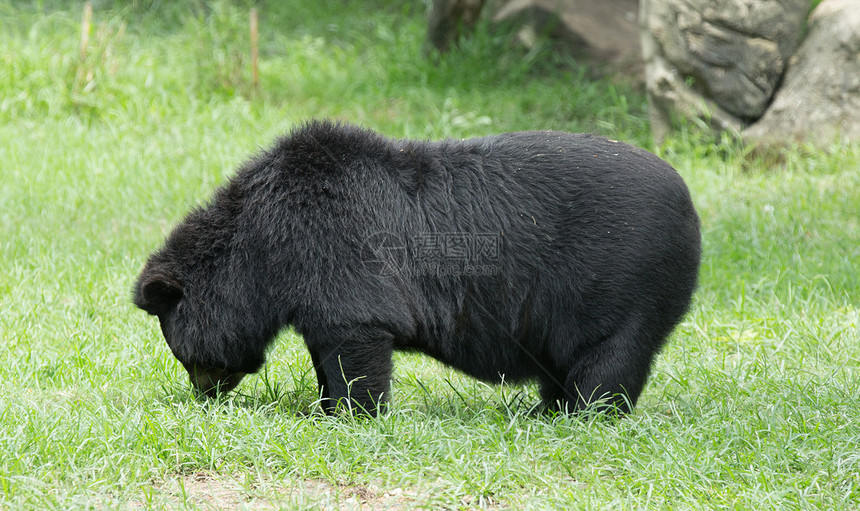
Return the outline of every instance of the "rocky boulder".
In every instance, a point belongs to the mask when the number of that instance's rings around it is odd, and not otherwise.
[[[745,139],[769,144],[802,141],[828,145],[840,137],[860,142],[860,0],[824,0],[813,12],[810,18],[808,34],[799,49],[791,59],[783,82],[766,114],[751,127],[743,132]]]
[[[457,40],[461,36],[461,32],[471,30],[480,17],[485,0],[433,0],[429,11],[427,38],[425,45],[425,53],[429,53],[434,50],[444,52],[448,50]]]
[[[674,116],[701,119],[717,129],[740,130],[764,113],[782,77],[789,59],[798,44],[810,2],[805,0],[640,0],[640,18],[647,90],[651,109],[652,129],[658,140],[665,135]]]
[[[494,26],[503,26],[514,31],[522,44],[530,48],[545,37],[591,64],[628,75],[642,75],[642,64],[637,17],[639,0],[432,0],[428,21],[428,32],[425,50],[448,51],[464,33],[468,33],[480,18],[490,20]]]
[[[509,0],[502,3],[492,17],[493,23],[512,25],[516,28],[519,40],[527,46],[531,46],[543,36],[566,45],[569,50],[591,63],[606,66],[609,70],[626,74],[637,74],[642,72],[642,62],[637,18],[639,0]]]

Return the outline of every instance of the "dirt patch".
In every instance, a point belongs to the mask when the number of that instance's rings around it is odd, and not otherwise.
[[[333,484],[327,481],[313,479],[281,483],[252,481],[244,476],[227,476],[206,472],[198,472],[152,483],[152,491],[143,502],[132,504],[133,509],[148,509],[152,503],[163,503],[170,507],[192,506],[201,509],[239,509],[257,511],[279,509],[285,504],[291,504],[295,507],[311,507],[323,509],[370,510],[396,510],[413,508],[421,499],[412,491],[399,488],[382,489],[376,486]]]
[[[141,509],[150,508],[152,503],[162,503],[171,508],[176,507],[189,506],[200,509],[240,509],[256,511],[278,509],[277,501],[266,496],[252,484],[247,484],[244,477],[226,477],[205,472],[183,475],[178,475],[174,478],[154,482],[150,491],[145,492],[146,501],[133,504],[131,509]]]
[[[296,500],[303,501],[315,502],[327,509],[381,510],[386,509],[391,510],[410,509],[416,501],[414,493],[398,488],[383,490],[373,485],[333,485],[329,482],[318,480],[307,480],[300,483],[298,488],[292,490],[293,496]]]

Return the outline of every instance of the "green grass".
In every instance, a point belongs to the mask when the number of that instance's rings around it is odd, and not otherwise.
[[[341,3],[288,1],[261,4],[261,88],[251,89],[245,34],[247,6],[240,2],[97,2],[87,58],[79,57],[80,6],[46,1],[0,5],[0,447],[0,509],[171,508],[317,509],[326,506],[522,509],[858,509],[860,503],[860,147],[835,145],[827,152],[801,146],[787,151],[783,165],[769,167],[736,144],[680,131],[659,148],[650,144],[644,95],[634,86],[596,79],[569,59],[541,50],[526,54],[485,30],[436,64],[421,57],[424,8],[418,2],[350,2],[346,18]],[[593,131],[651,149],[670,161],[687,179],[702,218],[705,250],[701,284],[693,309],[662,354],[636,412],[621,421],[528,415],[538,396],[533,386],[486,386],[418,355],[397,355],[392,412],[376,420],[309,416],[316,390],[309,358],[296,334],[283,333],[263,374],[245,379],[238,392],[213,404],[195,401],[154,320],[130,305],[130,287],[146,256],[190,207],[203,201],[248,155],[296,123],[314,115],[350,120],[393,136],[462,137],[522,129]]]

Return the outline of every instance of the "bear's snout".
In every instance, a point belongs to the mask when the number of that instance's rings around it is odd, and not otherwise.
[[[246,374],[241,372],[231,373],[225,369],[215,368],[205,368],[195,364],[185,368],[188,372],[193,388],[198,395],[202,395],[208,398],[216,398],[220,392],[226,394],[235,388]]]

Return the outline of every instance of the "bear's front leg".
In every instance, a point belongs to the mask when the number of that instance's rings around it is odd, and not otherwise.
[[[362,326],[330,332],[325,341],[309,343],[315,347],[311,351],[320,386],[321,404],[326,413],[333,413],[340,407],[347,409],[353,414],[375,416],[385,405],[389,397],[392,368],[393,336],[384,330],[373,327]]]
[[[316,348],[311,346],[308,346],[317,379],[318,387],[318,395],[320,402],[324,404],[328,403],[330,397],[329,392],[329,386],[326,380],[326,375],[322,357]]]

